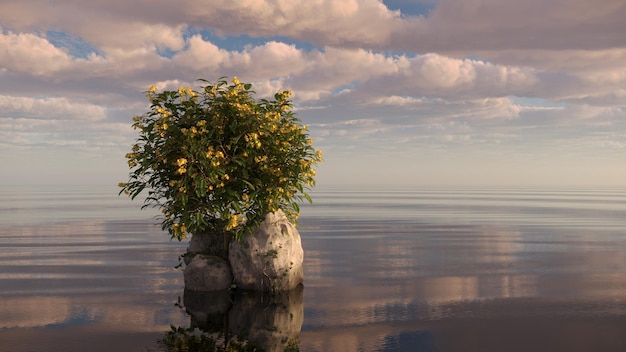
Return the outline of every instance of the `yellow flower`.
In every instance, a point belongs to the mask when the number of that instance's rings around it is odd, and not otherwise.
[[[187,164],[187,159],[185,158],[178,158],[176,162],[179,167],[181,167]]]
[[[149,89],[147,93],[146,94],[147,98],[151,101],[154,99],[153,96],[157,89],[153,84]]]
[[[181,175],[185,173],[186,173],[187,169],[184,167],[179,167],[178,171],[177,169],[178,174],[182,174]]]
[[[242,200],[245,202],[247,202],[249,198],[248,194],[243,194],[242,196]]]
[[[231,230],[236,227],[237,227],[239,223],[239,219],[240,215],[238,214],[232,214],[230,218],[229,217],[229,222],[226,227],[226,228],[227,231]]]
[[[156,109],[157,113],[158,113],[164,117],[168,117],[171,116],[171,112],[168,110],[161,107],[159,107]]]

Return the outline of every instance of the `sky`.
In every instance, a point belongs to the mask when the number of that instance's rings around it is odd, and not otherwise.
[[[325,161],[318,166],[318,186],[475,186],[486,187],[543,186],[626,187],[626,20],[625,0],[244,0],[222,1],[194,0],[4,0],[0,4],[0,185],[114,185],[127,179],[129,170],[124,157],[138,136],[131,126],[133,117],[149,110],[145,92],[152,84],[161,89],[175,89],[181,86],[197,87],[197,78],[213,81],[224,75],[252,83],[258,97],[269,97],[279,89],[292,89],[297,116],[308,126],[316,148],[323,151]]]

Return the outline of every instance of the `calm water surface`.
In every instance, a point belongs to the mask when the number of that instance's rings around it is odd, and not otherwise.
[[[297,332],[299,351],[626,351],[626,189],[461,189],[375,190],[326,189],[313,192],[314,204],[303,206],[299,228],[305,251],[305,289],[281,303],[286,312],[303,312],[303,319],[287,319],[289,333]],[[217,303],[205,297],[194,301],[184,294],[181,269],[174,269],[187,244],[169,241],[153,218],[155,210],[139,211],[140,202],[117,197],[115,188],[29,189],[0,189],[0,351],[163,351],[158,343],[171,327],[206,326],[206,313]],[[230,325],[237,325],[237,316],[252,321],[271,310],[275,320],[282,318],[277,310],[253,300],[254,304],[232,304]],[[281,330],[273,333],[280,340]]]

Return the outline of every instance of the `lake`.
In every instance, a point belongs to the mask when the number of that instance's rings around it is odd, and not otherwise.
[[[141,202],[117,196],[116,187],[104,188],[0,188],[0,351],[165,351],[172,326],[197,334],[213,329],[239,332],[262,338],[268,350],[282,349],[288,339],[291,350],[312,351],[626,351],[626,189],[449,188],[385,189],[328,188],[312,191],[314,205],[303,205],[299,228],[305,252],[305,287],[284,297],[247,296],[215,297],[185,292],[178,258],[188,244],[170,240],[154,219],[156,209],[139,210]],[[271,323],[267,329],[257,322]]]

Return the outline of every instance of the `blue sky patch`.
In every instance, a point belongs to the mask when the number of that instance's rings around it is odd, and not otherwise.
[[[270,41],[282,42],[288,45],[293,45],[297,48],[302,50],[309,51],[313,50],[316,48],[312,43],[296,40],[292,38],[278,36],[264,37],[252,37],[248,35],[228,36],[223,36],[215,35],[211,30],[202,30],[195,32],[200,34],[204,40],[209,41],[221,48],[231,51],[242,51],[251,46],[261,46]]]
[[[437,6],[437,0],[383,0],[383,3],[391,10],[400,10],[403,16],[428,16],[432,10]]]
[[[58,48],[65,50],[70,55],[77,58],[87,59],[90,53],[100,54],[99,50],[81,38],[77,36],[70,35],[62,31],[52,30],[48,30],[45,37],[51,44]]]

